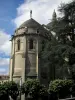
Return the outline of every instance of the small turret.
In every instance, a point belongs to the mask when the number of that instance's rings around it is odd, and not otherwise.
[[[52,20],[54,21],[57,20],[57,16],[55,10],[55,8],[52,16]]]

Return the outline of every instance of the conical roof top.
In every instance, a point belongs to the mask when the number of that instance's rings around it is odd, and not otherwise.
[[[43,28],[41,24],[40,24],[32,18],[28,20],[23,23],[19,28],[25,27],[36,28]]]

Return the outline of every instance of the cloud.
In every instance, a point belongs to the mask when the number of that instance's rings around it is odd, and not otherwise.
[[[0,56],[0,75],[8,75],[9,71],[9,58],[1,58]]]
[[[0,75],[8,75],[9,71],[9,58],[1,58],[0,56]]]
[[[48,20],[52,18],[52,14],[55,8],[57,11],[57,9],[61,2],[68,2],[72,0],[61,0],[63,1],[57,0],[27,0],[27,1],[20,5],[17,9],[17,15],[15,19],[13,19],[13,21],[16,25],[16,27],[18,27],[25,21],[30,18],[30,17],[29,13],[30,15],[29,11],[32,10],[33,12],[33,18],[35,19],[42,24],[46,24],[50,21]]]
[[[9,66],[8,68],[9,64],[9,57],[10,53],[11,49],[10,51],[11,45],[10,47],[11,43],[10,41],[9,41],[11,37],[11,36],[4,31],[5,30],[0,29],[0,75],[4,75],[8,74],[8,70]]]
[[[6,55],[10,55],[10,51],[11,45],[10,47],[11,43],[10,41],[9,41],[11,36],[8,34],[4,32],[5,31],[0,29],[0,54],[4,53]]]
[[[1,67],[0,72],[5,72],[6,71],[3,67],[2,69]]]
[[[9,64],[9,58],[0,58],[0,66],[8,66]]]
[[[8,75],[8,70],[4,68],[0,68],[0,75]]]

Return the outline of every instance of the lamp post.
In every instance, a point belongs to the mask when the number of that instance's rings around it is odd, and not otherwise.
[[[21,100],[21,90],[22,82],[22,78],[20,78],[20,100]]]

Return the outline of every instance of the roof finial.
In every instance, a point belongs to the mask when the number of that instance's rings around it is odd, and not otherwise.
[[[30,18],[32,18],[32,10],[30,10]]]

